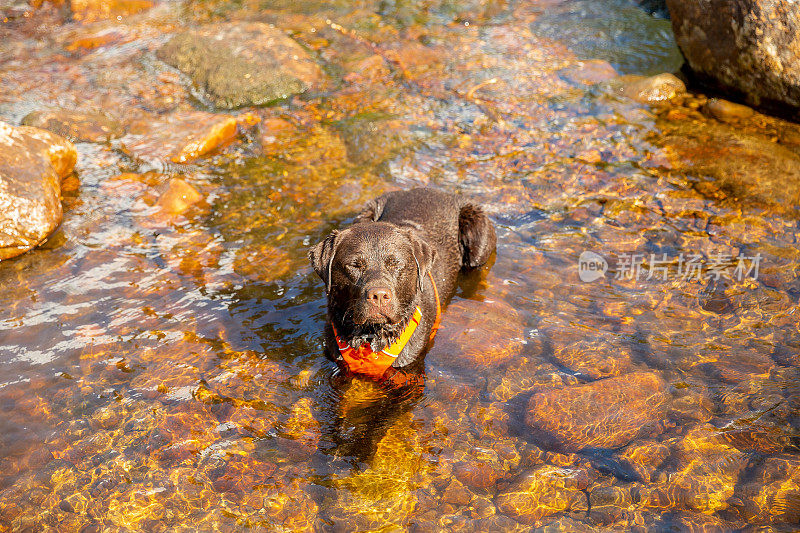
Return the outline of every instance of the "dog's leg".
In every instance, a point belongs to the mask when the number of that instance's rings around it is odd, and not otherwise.
[[[496,236],[494,226],[482,209],[471,204],[466,204],[461,209],[459,215],[459,243],[462,255],[462,269],[468,269],[475,268],[486,263],[494,250],[496,245]]]

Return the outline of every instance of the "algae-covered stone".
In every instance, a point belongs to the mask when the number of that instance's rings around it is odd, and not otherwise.
[[[61,222],[62,208],[60,200],[61,180],[71,172],[77,160],[77,152],[70,142],[48,131],[26,126],[15,127],[0,121],[0,260],[17,256],[42,243]]]
[[[615,448],[626,444],[638,436],[656,430],[666,415],[669,396],[665,382],[653,372],[637,372],[628,375],[602,380],[586,384],[534,394],[529,401],[526,421],[544,444],[570,451],[575,451],[590,447]]]
[[[264,23],[227,23],[206,26],[179,33],[157,51],[157,57],[187,74],[215,106],[228,109],[251,105],[262,105],[300,93],[321,82],[323,75],[319,67],[302,47],[280,30]]]
[[[47,130],[61,136],[66,137],[74,141],[99,142],[105,142],[120,135],[122,130],[118,122],[101,113],[85,113],[62,110],[55,110],[51,111],[34,111],[23,118],[22,124]]]

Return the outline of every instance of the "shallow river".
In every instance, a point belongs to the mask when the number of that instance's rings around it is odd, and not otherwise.
[[[649,107],[622,96],[627,76],[675,72],[682,63],[668,23],[623,0],[301,2],[116,0],[107,2],[12,3],[0,17],[0,119],[16,125],[32,111],[56,109],[106,115],[109,138],[78,142],[77,172],[63,184],[64,223],[43,247],[0,265],[0,529],[77,531],[394,530],[522,531],[546,525],[551,532],[602,529],[722,531],[768,525],[791,532],[800,520],[800,260],[798,213],[800,132],[795,125],[761,115],[734,125],[703,114],[706,96],[695,91]],[[367,381],[343,380],[322,354],[325,288],[307,264],[306,248],[351,219],[365,201],[389,189],[430,186],[473,196],[483,204],[498,228],[498,249],[492,265],[463,278],[425,365],[424,384],[387,391]],[[226,111],[213,107],[201,89],[155,54],[172,35],[193,26],[245,20],[271,23],[290,34],[321,67],[324,80],[309,91],[272,105]],[[200,158],[170,158],[170,141],[231,116],[237,117],[236,136]],[[164,192],[186,184],[203,197],[186,209],[165,208]]]

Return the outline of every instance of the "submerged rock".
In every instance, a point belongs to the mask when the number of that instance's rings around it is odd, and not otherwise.
[[[749,107],[722,99],[713,98],[708,100],[703,109],[705,113],[721,121],[726,122],[734,121],[751,117],[754,113],[753,109]]]
[[[448,307],[446,317],[443,321],[443,326],[436,336],[436,341],[428,356],[431,361],[443,361],[458,366],[468,367],[497,365],[508,361],[520,354],[525,343],[523,327],[518,314],[510,305],[500,300],[487,300],[483,301],[463,300],[454,303]]]
[[[235,117],[196,111],[190,112],[177,112],[163,118],[148,122],[119,140],[121,148],[136,159],[170,161],[177,163],[186,163],[207,155],[233,140],[237,134],[237,121]]]
[[[800,523],[800,457],[788,455],[780,455],[765,459],[763,463],[757,468],[748,482],[738,487],[736,491],[737,501],[742,503],[737,504],[735,509],[741,517],[749,523],[764,524],[774,524],[779,523],[796,524]]]
[[[797,114],[800,109],[800,18],[794,2],[787,0],[667,0],[677,43],[693,72],[703,81],[715,86],[743,94],[747,102],[756,106],[762,105]]]
[[[553,357],[562,365],[575,372],[593,379],[597,379],[616,376],[630,370],[632,364],[630,348],[616,340],[610,334],[607,339],[602,337],[581,340],[555,348]]]
[[[105,142],[121,135],[121,124],[100,113],[84,113],[61,110],[53,111],[38,111],[30,113],[22,119],[22,124],[47,130],[61,136],[66,137],[74,141],[99,142]]]
[[[323,77],[322,71],[305,50],[283,32],[270,25],[259,23],[226,23],[206,26],[178,34],[157,51],[157,57],[187,74],[216,107],[229,109],[250,105],[262,105],[300,93],[320,83]]]
[[[544,444],[570,451],[575,451],[587,448],[616,448],[626,444],[638,436],[655,431],[666,415],[669,396],[665,382],[655,374],[648,372],[637,372],[623,376],[605,379],[586,384],[534,394],[529,401],[526,421]]]
[[[652,77],[630,76],[626,78],[622,88],[621,93],[625,96],[641,103],[653,103],[667,101],[686,91],[685,84],[674,75],[667,73],[663,73]]]
[[[70,6],[74,20],[85,22],[91,22],[110,19],[118,19],[138,13],[151,8],[154,4],[149,0],[70,0]]]
[[[60,200],[61,180],[71,172],[77,160],[77,152],[70,142],[48,131],[26,126],[15,127],[0,121],[0,260],[17,256],[42,243],[61,222],[62,208]]]
[[[550,465],[541,465],[496,496],[495,502],[499,511],[522,523],[531,524],[547,516],[571,509],[578,510],[587,510],[586,495],[581,491],[588,486],[589,477],[585,469],[563,468]]]
[[[203,197],[196,189],[180,178],[174,178],[170,180],[167,190],[158,198],[158,205],[164,214],[173,215],[179,214],[185,211],[190,207],[203,199]]]
[[[711,425],[703,425],[694,429],[676,443],[670,461],[676,468],[667,474],[665,481],[655,486],[649,486],[640,492],[640,500],[645,507],[678,508],[708,513],[727,509],[739,476],[747,463],[748,454],[738,450],[729,443],[727,438]]]

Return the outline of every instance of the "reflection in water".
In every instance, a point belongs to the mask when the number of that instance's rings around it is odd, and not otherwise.
[[[4,15],[0,118],[16,125],[32,111],[49,111],[80,139],[77,172],[63,186],[64,221],[45,246],[0,265],[0,530],[123,530],[424,530],[521,531],[546,524],[553,529],[727,530],[757,527],[794,528],[800,518],[800,348],[797,183],[800,132],[796,125],[759,115],[732,125],[705,115],[706,96],[688,93],[649,108],[621,97],[616,73],[656,73],[677,67],[669,23],[618,0],[507,2],[251,2],[118,0],[114,2],[15,4]],[[463,278],[415,382],[392,390],[342,376],[322,354],[326,299],[307,262],[306,247],[349,220],[367,200],[391,189],[424,185],[471,195],[484,204],[499,228],[494,265]],[[325,73],[320,85],[267,107],[226,110],[212,108],[199,85],[160,61],[155,53],[179,28],[244,20],[272,23],[296,40]],[[616,258],[637,253],[645,274],[655,258],[694,254],[705,267],[720,254],[763,258],[757,280],[617,276]],[[610,261],[606,275],[587,283],[578,276],[578,259],[587,249]],[[109,124],[105,139],[92,124]]]

